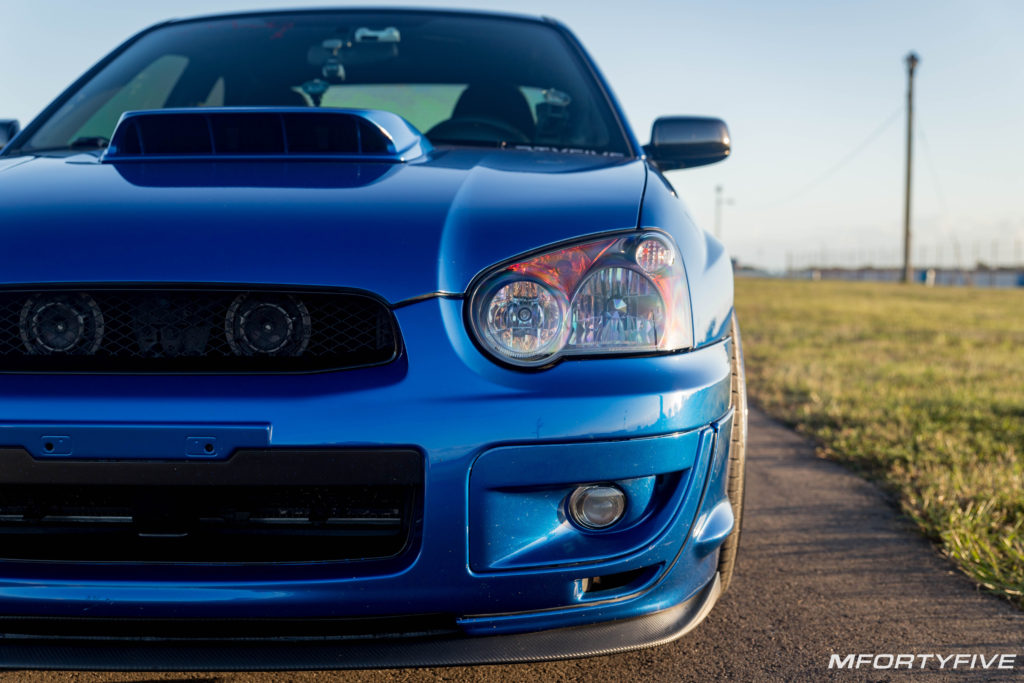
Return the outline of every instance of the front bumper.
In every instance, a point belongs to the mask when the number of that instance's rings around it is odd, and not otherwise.
[[[658,642],[699,619],[713,601],[718,546],[733,525],[725,490],[730,409],[728,341],[688,353],[665,356],[566,362],[545,372],[524,373],[501,368],[482,357],[465,334],[460,301],[436,299],[396,310],[407,351],[397,362],[382,367],[317,375],[212,377],[208,376],[7,376],[0,379],[3,447],[31,449],[11,436],[30,433],[34,425],[84,425],[123,435],[126,426],[187,428],[187,433],[235,425],[268,424],[268,447],[286,449],[413,449],[423,454],[422,516],[409,549],[398,562],[176,563],[0,561],[0,614],[12,617],[169,620],[371,618],[415,614],[447,615],[461,638],[519,634],[640,618],[662,626],[623,629],[645,635],[623,647]],[[623,481],[650,496],[646,511],[615,535],[584,534],[559,518],[561,497],[576,485],[596,481]],[[526,644],[524,649],[483,646],[474,662],[528,659],[532,647],[545,659],[594,652],[579,645],[547,651],[541,638],[505,641]],[[335,645],[324,645],[323,655],[307,653],[311,660],[330,666],[364,666],[371,662],[349,654],[350,665],[323,660]],[[427,662],[422,654],[407,656],[408,665]],[[599,576],[611,587],[592,590]],[[159,668],[220,668],[177,664]],[[401,658],[375,660],[401,666]],[[521,652],[502,660],[498,652]],[[18,631],[0,622],[8,636]]]
[[[420,635],[397,638],[333,638],[274,640],[189,639],[127,640],[62,638],[41,640],[23,636],[9,636],[0,641],[0,661],[9,669],[44,669],[170,671],[359,669],[385,666],[390,668],[531,662],[605,655],[665,644],[686,634],[703,620],[721,593],[718,574],[694,597],[666,610],[635,618],[528,633],[482,637]]]

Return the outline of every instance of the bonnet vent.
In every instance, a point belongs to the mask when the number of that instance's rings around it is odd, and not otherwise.
[[[423,156],[430,151],[430,144],[413,126],[400,116],[386,111],[311,108],[214,108],[170,109],[124,112],[103,156],[103,162],[214,159],[346,159],[366,161],[405,162]]]

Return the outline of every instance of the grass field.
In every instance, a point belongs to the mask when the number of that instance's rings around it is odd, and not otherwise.
[[[822,456],[849,464],[881,482],[898,496],[903,508],[958,566],[986,588],[1006,596],[1024,608],[1024,291],[910,287],[892,284],[738,279],[736,304],[743,337],[750,394],[757,405],[816,439]]]

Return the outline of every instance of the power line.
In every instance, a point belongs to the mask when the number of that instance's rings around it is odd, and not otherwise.
[[[880,125],[856,147],[838,162],[824,171],[811,181],[792,194],[778,201],[765,205],[759,208],[774,208],[790,202],[800,197],[826,180],[844,167],[868,147],[890,127],[904,111],[905,107],[901,105],[886,118],[884,122]]]
[[[939,205],[940,210],[945,217],[948,213],[948,207],[931,154],[930,149],[924,129],[920,121],[916,122],[918,136],[920,140],[933,189],[936,195]]]

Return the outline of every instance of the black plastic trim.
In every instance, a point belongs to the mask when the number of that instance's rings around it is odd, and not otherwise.
[[[582,626],[519,634],[471,637],[462,635],[342,635],[311,638],[199,639],[184,641],[137,638],[105,638],[102,634],[103,620],[98,619],[93,638],[17,635],[17,622],[0,620],[0,663],[7,669],[50,669],[157,671],[305,670],[420,667],[533,662],[606,655],[665,644],[685,635],[704,619],[722,592],[718,575],[691,599],[674,607],[645,616]]]

